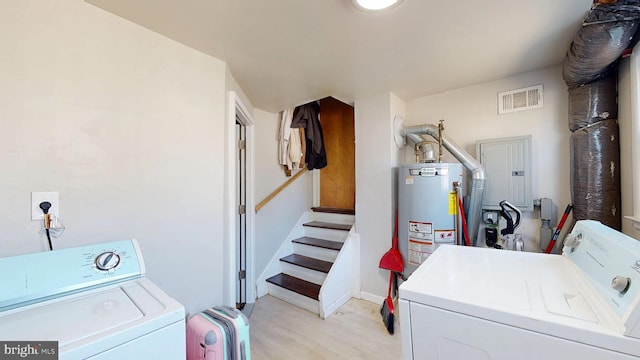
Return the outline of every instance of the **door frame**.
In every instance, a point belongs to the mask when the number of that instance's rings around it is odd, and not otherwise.
[[[226,179],[224,200],[226,212],[226,222],[225,241],[222,248],[225,254],[223,266],[223,298],[226,305],[235,307],[238,275],[236,271],[238,254],[236,247],[236,236],[238,229],[236,218],[239,205],[236,196],[237,172],[236,165],[237,147],[235,127],[236,120],[244,126],[246,131],[246,213],[245,219],[246,223],[246,302],[251,303],[255,302],[255,272],[254,268],[255,260],[254,248],[255,200],[255,178],[254,174],[255,156],[254,124],[252,116],[240,98],[235,91],[228,91],[226,130],[226,154],[225,167]]]

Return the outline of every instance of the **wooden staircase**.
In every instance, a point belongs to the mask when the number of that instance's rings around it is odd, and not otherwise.
[[[321,220],[306,221],[302,224],[304,236],[296,237],[290,241],[292,253],[279,258],[279,267],[281,272],[266,279],[269,294],[318,314],[323,318],[327,316],[325,308],[322,303],[323,298],[322,293],[323,287],[328,287],[327,278],[340,254],[345,243],[348,239],[353,222],[353,216],[343,214],[335,215],[326,213],[320,216]],[[340,276],[334,276],[336,282],[341,282]],[[343,281],[348,280],[348,274],[343,274]],[[344,287],[344,284],[337,284],[338,287]],[[337,221],[332,221],[333,216]]]

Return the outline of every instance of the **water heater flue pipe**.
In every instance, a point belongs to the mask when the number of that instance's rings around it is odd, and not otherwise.
[[[470,191],[467,219],[469,224],[469,235],[471,238],[471,242],[475,247],[480,224],[482,219],[482,202],[484,191],[485,176],[484,167],[474,158],[468,153],[461,148],[445,135],[443,135],[441,140],[444,147],[472,173],[472,181]],[[424,125],[404,126],[400,129],[401,135],[413,142],[418,142],[423,141],[420,135],[428,135],[439,141],[439,130],[437,125],[425,124]]]

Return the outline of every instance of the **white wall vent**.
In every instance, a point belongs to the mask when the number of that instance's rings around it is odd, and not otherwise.
[[[543,107],[543,84],[533,86],[509,91],[503,92],[498,94],[498,113],[503,114],[526,110],[534,109]]]

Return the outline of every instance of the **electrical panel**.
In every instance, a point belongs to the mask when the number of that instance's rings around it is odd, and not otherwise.
[[[532,136],[522,136],[496,139],[482,140],[476,141],[476,155],[484,167],[485,171],[485,191],[483,203],[483,209],[500,210],[499,201],[506,200],[523,211],[533,211],[532,184],[531,148]]]

